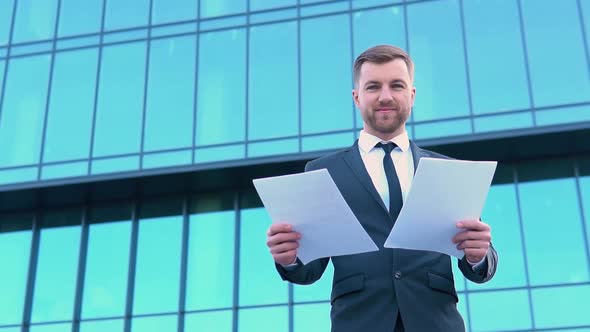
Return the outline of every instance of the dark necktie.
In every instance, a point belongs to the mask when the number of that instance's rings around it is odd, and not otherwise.
[[[400,184],[391,155],[391,151],[397,146],[395,143],[390,142],[385,144],[379,143],[374,146],[384,149],[385,154],[383,160],[383,165],[388,184],[389,190],[389,213],[394,223],[398,216],[403,204]]]

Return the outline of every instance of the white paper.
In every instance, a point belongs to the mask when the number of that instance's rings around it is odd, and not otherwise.
[[[360,253],[379,250],[357,219],[345,201],[326,168],[315,171],[253,180],[254,185],[273,223],[288,223],[293,225],[293,230],[301,233],[302,237],[299,241],[298,258],[305,264],[317,258]]]
[[[460,258],[464,257],[464,252],[457,249],[452,239],[461,229],[456,228],[456,223],[462,220],[478,219],[482,211],[497,163],[492,161],[479,162],[425,158],[421,158],[412,183],[410,191],[392,230],[385,243],[384,247],[436,251]]]

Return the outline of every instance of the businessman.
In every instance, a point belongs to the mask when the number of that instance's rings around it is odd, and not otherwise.
[[[416,167],[422,157],[449,158],[418,147],[408,137],[405,126],[412,110],[416,92],[414,85],[414,65],[408,54],[399,48],[387,45],[379,45],[366,50],[355,61],[353,68],[354,88],[352,92],[353,99],[363,118],[364,126],[357,141],[349,148],[310,162],[305,167],[306,171],[326,168],[359,221],[381,250],[373,252],[319,259],[304,265],[297,259],[298,240],[304,235],[294,232],[288,222],[272,225],[267,232],[267,242],[278,272],[283,279],[298,284],[311,284],[320,278],[331,259],[334,269],[334,276],[331,297],[331,319],[333,332],[354,332],[363,331],[380,332],[465,331],[464,322],[456,307],[458,299],[455,291],[450,257],[444,254],[426,251],[384,248],[384,243],[393,226],[409,190]],[[491,231],[489,226],[481,220],[457,220],[458,234],[451,239],[465,254],[457,263],[465,278],[481,284],[491,279],[495,273],[498,257],[491,243]]]

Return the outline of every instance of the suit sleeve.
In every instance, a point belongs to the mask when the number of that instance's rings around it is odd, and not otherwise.
[[[484,283],[490,280],[494,275],[496,271],[498,260],[498,256],[496,251],[494,247],[490,243],[490,247],[487,253],[485,262],[480,266],[474,269],[472,267],[467,261],[465,256],[458,262],[458,266],[465,277],[469,280],[476,283]]]

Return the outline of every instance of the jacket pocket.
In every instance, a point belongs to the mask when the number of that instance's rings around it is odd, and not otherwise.
[[[429,287],[435,290],[444,292],[454,297],[456,303],[458,302],[458,298],[455,290],[453,281],[445,277],[429,272],[428,273],[428,277]]]
[[[364,289],[365,278],[364,274],[360,273],[362,274],[357,274],[346,277],[334,283],[331,295],[331,303],[333,304],[334,301],[340,297],[347,294],[360,291]]]

